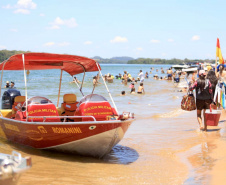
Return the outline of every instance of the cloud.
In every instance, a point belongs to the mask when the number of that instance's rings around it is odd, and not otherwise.
[[[174,40],[170,38],[169,40],[168,38],[168,42],[174,42]]]
[[[71,28],[78,26],[78,24],[77,24],[75,19],[74,18],[66,19],[64,20],[59,17],[55,17],[57,18],[52,22],[50,23],[51,27],[50,25],[49,29],[59,29],[62,27],[60,26],[65,26]]]
[[[61,42],[63,43],[58,43],[57,45],[62,47],[70,45],[70,43],[68,42]]]
[[[13,5],[8,4],[8,5],[2,7],[2,8],[7,9],[15,9],[14,12],[14,13],[18,14],[16,13],[26,14],[30,14],[30,10],[32,9],[36,9],[37,5],[36,3],[35,3],[31,0],[18,0],[17,4]]]
[[[128,42],[128,39],[125,37],[116,36],[113,40],[110,40],[111,43],[123,43]]]
[[[0,45],[0,49],[6,49],[6,46]]]
[[[137,50],[135,51],[142,51],[144,49],[140,47],[135,49]]]
[[[160,41],[158,40],[153,39],[149,42],[154,43],[160,43]]]
[[[48,47],[56,46],[63,47],[70,45],[70,43],[68,42],[54,43],[56,42],[46,42],[48,43],[43,44],[43,46]]]
[[[5,6],[2,6],[3,9],[10,9],[15,8],[9,4]]]
[[[44,44],[44,46],[49,47],[53,46],[54,44],[55,46],[55,42],[48,42]]]
[[[193,42],[194,41],[200,40],[200,36],[198,35],[194,35],[192,38]]]
[[[33,1],[32,3],[32,0],[18,0],[16,7],[18,8],[27,9],[36,9],[37,5],[37,3],[36,5]]]
[[[84,42],[84,45],[91,45],[92,43],[92,41],[88,41]]]
[[[9,30],[12,32],[18,32],[18,30],[13,28]]]
[[[40,17],[41,15],[42,17],[46,15],[44,13],[40,13]]]
[[[26,9],[17,9],[13,12],[15,13],[18,14],[16,13],[26,14],[30,14],[30,11]]]

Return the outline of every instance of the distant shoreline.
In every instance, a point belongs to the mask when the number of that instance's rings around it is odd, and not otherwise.
[[[216,61],[212,59],[204,59],[206,60],[197,59],[193,60],[185,58],[186,59],[175,59],[177,58],[169,59],[151,58],[139,58],[135,59],[131,57],[124,56],[120,57],[104,58],[98,57],[100,56],[96,56],[92,58],[92,59],[96,60],[98,63],[103,64],[161,64],[172,65],[176,64],[199,63],[205,63],[203,62],[209,63],[213,63]],[[27,53],[32,51],[28,51],[10,50],[0,50],[0,62],[2,62],[6,60],[13,55],[21,53]]]

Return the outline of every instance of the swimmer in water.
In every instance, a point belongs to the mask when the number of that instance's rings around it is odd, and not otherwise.
[[[76,77],[73,77],[73,81],[69,83],[76,83],[77,81],[78,84],[82,84],[81,83]]]
[[[130,94],[136,94],[135,89],[135,88],[134,86],[131,90]]]
[[[122,90],[121,95],[121,96],[125,96],[126,95],[124,90],[123,92]]]
[[[143,83],[140,83],[140,86],[138,88],[138,92],[136,93],[141,94],[145,94],[144,87],[143,88]]]

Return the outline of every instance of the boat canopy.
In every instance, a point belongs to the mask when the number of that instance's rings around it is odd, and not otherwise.
[[[35,70],[56,69],[60,69],[65,71],[71,75],[73,76],[74,75],[85,72],[99,71],[98,68],[99,65],[95,60],[84,57],[73,55],[62,54],[42,53],[24,53],[25,67],[26,70]],[[22,55],[24,54],[18,54],[11,56],[11,57],[0,64],[0,70],[24,70]]]

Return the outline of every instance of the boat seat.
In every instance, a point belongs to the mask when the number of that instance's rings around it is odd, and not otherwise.
[[[25,96],[16,96],[14,100],[14,103],[12,107],[12,113],[11,118],[15,118],[15,115],[18,110],[19,110],[19,107],[17,106],[20,102],[21,106],[24,104],[25,100]]]
[[[59,117],[58,117],[59,115],[55,105],[52,103],[45,103],[43,104],[34,104],[28,105],[27,110],[29,116],[51,116],[50,118],[46,118],[45,122],[61,122]],[[29,120],[27,121],[32,122],[42,122],[44,121],[43,117],[37,118],[31,118],[33,117],[27,119]]]
[[[63,97],[63,103],[61,105],[61,115],[64,116],[74,116],[75,110],[76,112],[78,101],[77,103],[77,98],[75,94],[65,94]]]

